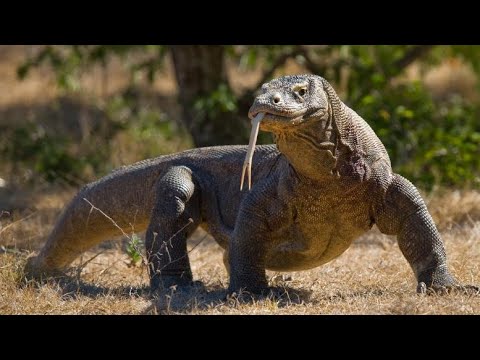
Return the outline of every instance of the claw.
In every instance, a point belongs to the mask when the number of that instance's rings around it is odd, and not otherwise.
[[[417,287],[417,294],[436,295],[443,295],[447,294],[454,293],[469,295],[480,295],[480,287],[472,285],[461,285],[457,284],[449,285],[441,286],[443,285],[434,285],[429,287],[428,288],[424,282],[420,282]]]
[[[247,171],[248,181],[248,185],[249,191],[251,188],[251,168],[253,155],[258,134],[260,121],[262,120],[265,114],[260,112],[252,121],[252,127],[246,156],[243,164],[241,180],[240,189],[241,191],[243,188],[245,174]]]
[[[417,289],[417,293],[420,294],[426,294],[427,292],[427,287],[425,283],[423,282],[419,282],[421,283],[418,283]]]

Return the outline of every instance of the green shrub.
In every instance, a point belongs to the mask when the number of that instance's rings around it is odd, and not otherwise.
[[[12,129],[5,129],[5,138],[0,149],[1,153],[11,162],[20,164],[29,168],[43,177],[46,181],[53,181],[60,178],[70,183],[75,182],[75,179],[81,178],[81,173],[85,163],[84,159],[77,157],[69,151],[69,139],[60,135],[53,135],[49,134],[38,124],[33,122],[23,126]]]
[[[447,101],[436,104],[424,88],[418,81],[389,88],[384,88],[383,91],[373,90],[361,98],[355,108],[359,114],[367,120],[385,145],[391,158],[394,171],[402,174],[424,188],[431,189],[435,184],[448,186],[461,185],[479,186],[480,182],[480,125],[477,108],[457,95],[451,96]]]

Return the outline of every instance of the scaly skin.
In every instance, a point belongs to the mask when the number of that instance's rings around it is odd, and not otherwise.
[[[276,145],[257,146],[253,159],[252,190],[239,191],[239,180],[247,146],[231,146],[200,148],[145,161],[122,168],[82,189],[67,207],[38,256],[29,259],[25,273],[38,277],[57,273],[70,264],[79,254],[103,240],[122,234],[105,215],[93,208],[85,199],[108,215],[127,233],[146,231],[146,245],[152,289],[163,288],[173,285],[188,285],[193,281],[186,247],[186,239],[199,226],[205,227],[225,251],[225,264],[230,275],[229,293],[244,289],[255,294],[267,290],[265,270],[294,271],[310,269],[330,261],[345,251],[354,240],[376,224],[383,233],[397,235],[400,248],[417,277],[419,291],[461,287],[448,272],[444,245],[423,201],[415,187],[407,180],[392,171],[390,161],[384,146],[367,123],[341,101],[325,79],[314,75],[280,77],[262,86],[262,94],[257,97],[249,112],[251,120],[260,112],[265,113],[259,129],[274,133]]]

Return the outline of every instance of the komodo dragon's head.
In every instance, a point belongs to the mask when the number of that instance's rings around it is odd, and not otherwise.
[[[252,128],[249,145],[243,167],[240,190],[243,186],[245,172],[248,177],[249,190],[251,186],[251,168],[253,153],[259,128],[263,130],[276,134],[300,130],[302,124],[325,119],[329,116],[334,102],[336,106],[340,101],[332,87],[322,77],[314,75],[295,75],[291,76],[285,76],[272,80],[261,87],[261,93],[255,99],[249,111],[248,115],[252,122]]]
[[[261,93],[256,98],[248,113],[249,118],[254,119],[260,113],[265,113],[261,121],[259,129],[275,133],[285,131],[294,130],[297,125],[317,119],[322,119],[329,115],[327,113],[329,106],[328,97],[324,89],[325,80],[319,76],[313,75],[295,75],[291,76],[286,76],[275,79],[265,84],[261,88]]]

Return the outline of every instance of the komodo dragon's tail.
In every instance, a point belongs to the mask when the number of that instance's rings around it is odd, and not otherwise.
[[[161,165],[140,170],[134,168],[117,171],[106,177],[85,186],[72,200],[66,207],[56,223],[45,245],[37,256],[29,258],[25,267],[25,275],[30,278],[38,278],[61,274],[63,269],[71,263],[75,258],[88,249],[105,240],[121,235],[144,231],[148,225],[149,218],[155,197],[154,190],[154,184],[161,170]]]

